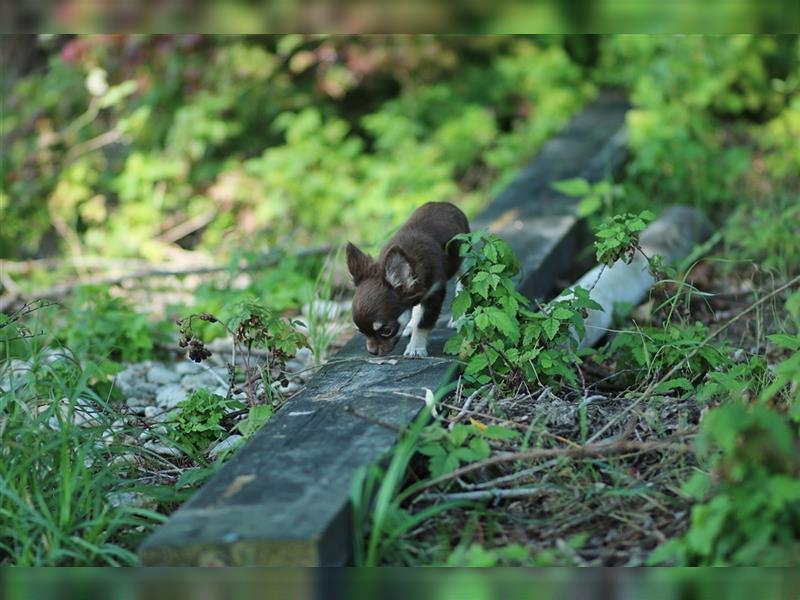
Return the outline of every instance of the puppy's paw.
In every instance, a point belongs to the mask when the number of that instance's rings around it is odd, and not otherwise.
[[[461,321],[462,321],[462,318],[456,319],[455,320],[451,317],[447,323],[447,327],[452,329],[456,329]]]
[[[411,335],[414,328],[414,324],[410,322],[410,323],[407,324],[402,333],[402,337],[407,337]]]
[[[404,353],[404,356],[411,357],[428,357],[426,346],[422,345],[418,346],[411,343],[409,343]]]

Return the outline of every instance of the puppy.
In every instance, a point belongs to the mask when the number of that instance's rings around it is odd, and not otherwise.
[[[457,234],[469,232],[468,220],[461,210],[452,204],[431,202],[419,207],[388,242],[376,261],[349,242],[346,251],[348,267],[356,287],[352,307],[353,320],[357,327],[366,337],[367,352],[374,355],[385,355],[393,349],[402,334],[411,336],[404,355],[421,357],[427,356],[427,339],[440,314],[446,291],[446,282],[460,270],[459,242],[447,243]]]

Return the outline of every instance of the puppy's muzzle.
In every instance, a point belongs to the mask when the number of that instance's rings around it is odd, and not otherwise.
[[[392,338],[367,338],[366,344],[367,350],[370,354],[380,356],[386,355],[393,350],[400,336],[399,335]]]

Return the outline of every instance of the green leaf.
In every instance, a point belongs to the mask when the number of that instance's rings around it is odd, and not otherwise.
[[[676,388],[681,388],[687,391],[691,391],[693,387],[690,381],[684,377],[680,377],[665,381],[657,385],[653,390],[653,393],[662,394]]]
[[[548,318],[541,324],[548,339],[552,340],[557,333],[561,323],[557,320],[552,318]]]
[[[486,440],[478,437],[471,439],[469,446],[471,450],[475,453],[476,460],[480,460],[486,458],[491,454],[491,450]]]
[[[462,290],[454,299],[451,305],[451,313],[453,318],[457,319],[465,314],[465,313],[470,307],[472,303],[470,293],[466,290]]]
[[[590,193],[591,187],[587,180],[581,178],[574,178],[570,179],[562,180],[552,183],[552,188],[563,194],[573,197],[577,197],[584,196]]]
[[[491,439],[500,440],[510,440],[516,438],[520,435],[518,431],[497,425],[489,425],[482,433],[483,436]]]

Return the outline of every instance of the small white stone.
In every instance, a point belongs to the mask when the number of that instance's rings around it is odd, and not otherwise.
[[[186,360],[181,362],[174,365],[174,371],[179,375],[183,376],[197,373],[203,370],[203,366],[195,362],[190,360]]]
[[[110,492],[105,496],[109,505],[116,508],[126,506],[142,508],[152,506],[152,500],[147,496],[139,492]]]
[[[175,384],[170,384],[160,389],[156,397],[156,402],[159,407],[163,409],[171,409],[176,407],[179,403],[187,398],[187,392],[181,385]]]
[[[181,387],[189,391],[195,391],[199,389],[213,389],[224,384],[227,380],[227,371],[224,369],[215,369],[211,370],[203,370],[196,373],[183,376],[181,380]]]
[[[163,385],[175,383],[179,381],[181,376],[176,371],[161,364],[156,364],[148,370],[146,377],[149,382]]]
[[[236,434],[234,434],[214,446],[208,453],[209,458],[216,459],[221,454],[239,446],[243,441],[243,436]]]
[[[183,455],[183,453],[180,449],[157,442],[153,441],[148,441],[143,446],[145,449],[160,455],[163,456],[179,457]]]

